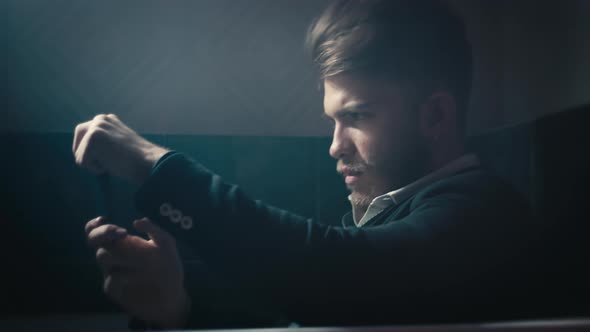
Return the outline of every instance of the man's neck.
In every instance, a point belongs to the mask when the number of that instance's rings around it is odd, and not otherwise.
[[[359,206],[353,205],[352,208],[353,218],[356,224],[357,223],[358,223],[365,214],[368,209],[368,206]]]

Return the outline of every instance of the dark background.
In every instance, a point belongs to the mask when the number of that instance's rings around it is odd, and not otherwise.
[[[289,136],[328,136],[330,128],[317,119],[323,105],[310,62],[302,47],[307,26],[326,4],[326,0],[100,0],[0,0],[0,96],[1,108],[11,121],[0,121],[1,132],[72,132],[74,126],[100,112],[112,112],[143,133],[162,134]],[[469,119],[469,131],[474,134],[499,126],[526,121],[587,102],[590,91],[590,2],[583,0],[546,1],[528,0],[453,0],[454,4],[465,19],[475,58],[474,83]]]
[[[0,235],[1,282],[0,319],[97,313],[115,313],[120,311],[101,294],[101,276],[94,262],[94,253],[84,245],[83,223],[99,214],[97,179],[74,165],[71,147],[74,126],[98,113],[117,113],[121,119],[155,142],[188,153],[225,178],[242,186],[253,197],[336,226],[349,207],[344,186],[328,153],[330,128],[321,121],[322,101],[314,74],[302,47],[306,27],[327,1],[306,0],[82,1],[0,0],[0,109],[2,116],[0,123]],[[547,246],[558,249],[555,255],[546,257],[549,272],[561,277],[550,279],[543,317],[589,315],[588,304],[580,288],[588,249],[580,245],[588,229],[585,213],[588,157],[584,143],[589,111],[590,90],[590,1],[452,1],[465,16],[475,55],[474,89],[469,118],[470,145],[490,169],[513,184],[531,203],[539,219],[539,228],[568,230],[556,233]],[[134,186],[114,181],[115,220],[125,226],[137,215],[132,203]],[[182,255],[190,262],[194,255],[181,243]]]

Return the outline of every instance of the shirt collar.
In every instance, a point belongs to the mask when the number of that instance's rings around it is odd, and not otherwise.
[[[360,227],[377,214],[382,211],[391,204],[397,204],[410,197],[423,188],[441,179],[471,167],[479,166],[479,160],[475,154],[465,154],[442,167],[411,183],[403,187],[374,198],[360,221],[357,223],[353,212],[353,220],[357,227]]]

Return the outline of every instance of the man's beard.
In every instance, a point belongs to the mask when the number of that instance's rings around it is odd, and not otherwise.
[[[368,193],[363,193],[356,191],[352,191],[349,197],[352,207],[355,211],[355,215],[363,215],[367,210],[371,203],[374,198],[379,195],[375,193],[366,194]]]
[[[372,186],[370,185],[365,188],[361,185],[347,185],[347,189],[351,192],[349,198],[352,206],[356,213],[364,214],[368,208],[373,199],[379,195],[376,186]],[[366,175],[368,170],[369,171],[373,169],[368,163],[363,160],[357,160],[350,162],[346,162],[342,160],[338,161],[337,169],[341,169],[345,167],[353,173],[359,173],[361,177]]]
[[[351,171],[361,173],[360,183],[351,186],[347,185],[348,190],[351,192],[349,198],[356,215],[364,214],[373,200],[377,197],[407,185],[425,174],[427,167],[427,156],[425,147],[419,140],[414,140],[414,144],[404,146],[403,150],[391,154],[391,158],[370,161],[358,160],[350,161],[338,160],[338,169],[345,167]],[[382,181],[379,183],[362,183],[362,176],[372,176],[374,181]]]

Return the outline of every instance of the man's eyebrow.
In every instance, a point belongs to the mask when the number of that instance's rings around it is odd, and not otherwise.
[[[364,102],[360,103],[357,103],[348,105],[343,107],[339,110],[336,112],[353,112],[365,110],[376,103],[374,102]]]
[[[339,109],[335,112],[333,116],[328,115],[325,113],[323,113],[323,117],[328,119],[337,118],[353,113],[363,111],[367,109],[371,106],[377,103],[373,102],[366,102],[364,103],[358,103],[345,106]]]
[[[359,103],[348,105],[339,109],[335,112],[333,116],[328,114],[324,112],[321,114],[321,118],[327,121],[333,122],[335,118],[340,118],[349,114],[365,110],[376,103],[377,102],[362,102],[364,103]]]

